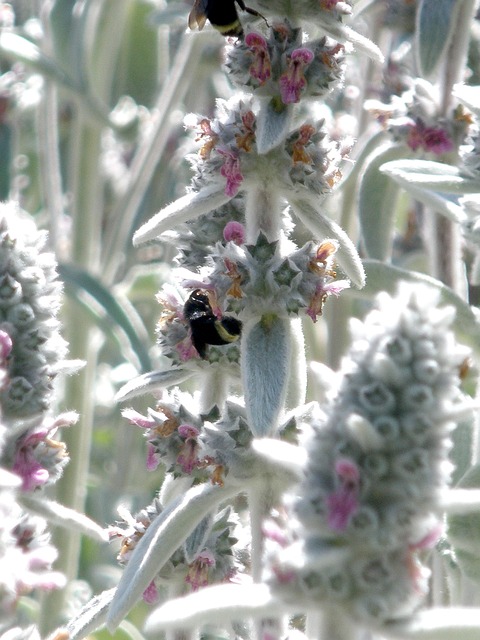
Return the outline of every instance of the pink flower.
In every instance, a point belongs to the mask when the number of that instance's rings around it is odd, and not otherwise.
[[[208,550],[203,550],[198,556],[194,562],[190,565],[188,573],[185,580],[185,582],[191,585],[192,591],[196,591],[200,588],[206,586],[208,583],[208,575],[210,567],[215,567],[216,563],[213,554]]]
[[[293,51],[289,59],[287,71],[281,76],[279,80],[281,97],[284,104],[298,103],[300,99],[301,93],[307,83],[303,72],[305,67],[312,62],[314,55],[309,49],[304,48],[300,48]]]
[[[147,454],[146,467],[148,471],[152,471],[156,470],[160,462],[160,457],[155,447],[151,443],[147,443]]]
[[[158,598],[158,591],[154,581],[152,581],[143,593],[143,600],[148,604],[154,604],[157,602]]]
[[[193,438],[188,438],[184,443],[181,449],[176,461],[181,467],[183,472],[187,474],[191,474],[194,469],[198,466],[199,460],[197,455],[198,451],[198,445],[197,441]]]
[[[0,362],[5,362],[12,350],[13,345],[12,340],[8,333],[0,329]]]
[[[153,418],[144,416],[135,410],[131,408],[127,408],[122,411],[122,416],[128,420],[132,424],[141,428],[148,429],[154,428],[157,423]]]
[[[230,242],[231,241],[238,245],[242,245],[245,241],[245,230],[244,226],[240,223],[235,221],[229,221],[226,225],[223,231],[223,236],[226,242]]]
[[[338,459],[335,464],[335,473],[340,484],[339,488],[330,494],[326,499],[326,503],[328,511],[327,518],[328,525],[332,530],[341,532],[347,528],[351,517],[358,510],[358,499],[360,475],[357,465],[352,461],[348,459]]]
[[[452,140],[444,129],[440,127],[426,127],[421,120],[409,127],[407,138],[407,144],[411,149],[415,151],[419,148],[437,155],[451,151],[454,147]]]
[[[259,34],[251,32],[245,38],[245,43],[250,49],[255,59],[249,69],[250,75],[254,78],[259,81],[260,85],[264,84],[271,76],[271,63],[266,40]]]
[[[16,452],[12,470],[22,478],[22,489],[25,491],[31,491],[45,484],[49,478],[49,473],[38,461],[35,455],[38,444],[46,439],[48,435],[46,429],[38,432],[26,435],[21,440]]]
[[[218,153],[224,157],[224,162],[220,172],[222,176],[227,179],[225,190],[225,194],[230,197],[234,197],[237,193],[240,185],[244,178],[240,169],[240,162],[238,156],[232,152],[227,150],[220,150],[219,148]]]
[[[185,439],[190,438],[195,438],[200,434],[199,430],[195,427],[191,425],[185,424],[183,424],[179,426],[177,430],[180,436]]]

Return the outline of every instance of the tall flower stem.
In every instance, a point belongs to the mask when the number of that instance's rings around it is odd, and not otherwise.
[[[246,228],[246,242],[254,244],[257,238],[259,232],[263,232],[269,241],[272,242],[279,239],[281,228],[280,201],[278,196],[270,186],[261,184],[261,185],[250,188],[247,193],[245,214]]]
[[[221,370],[214,368],[214,369],[205,373],[201,392],[200,411],[202,413],[208,413],[216,405],[220,410],[226,399],[228,392],[228,380],[225,375]]]

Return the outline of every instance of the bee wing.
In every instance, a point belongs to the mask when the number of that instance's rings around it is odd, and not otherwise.
[[[193,30],[197,28],[200,30],[203,29],[207,19],[206,12],[206,0],[195,0],[194,5],[189,15],[188,20],[188,24],[189,28]]]

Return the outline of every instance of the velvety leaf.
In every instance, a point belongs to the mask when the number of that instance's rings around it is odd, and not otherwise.
[[[467,85],[462,83],[454,86],[452,93],[453,97],[457,99],[461,102],[478,117],[480,117],[480,86],[475,86]]]
[[[74,531],[79,532],[100,542],[108,542],[109,538],[105,529],[93,521],[85,515],[51,500],[46,499],[42,494],[37,496],[23,493],[20,498],[22,503],[26,510],[41,516],[53,524]]]
[[[139,317],[135,317],[135,324],[132,323],[133,313],[133,308],[128,316],[125,310],[129,301],[123,299],[123,306],[118,302],[108,289],[103,286],[99,280],[80,268],[73,265],[63,263],[58,266],[59,275],[66,285],[67,293],[70,287],[75,291],[75,300],[80,302],[90,311],[103,314],[109,320],[103,327],[122,333],[127,339],[131,349],[135,355],[142,370],[147,371],[151,369],[151,363],[146,344],[140,339],[139,334],[143,334],[146,343],[148,338],[147,333]],[[79,294],[85,294],[84,298]]]
[[[214,621],[218,625],[236,620],[243,620],[253,617],[271,617],[284,611],[285,606],[278,602],[270,592],[267,586],[263,584],[247,584],[243,585],[225,584],[202,589],[197,592],[184,597],[171,600],[161,606],[151,614],[146,623],[145,630],[148,634],[158,634],[161,630],[183,627],[189,628]]]
[[[421,76],[428,76],[434,72],[450,44],[452,33],[456,23],[456,16],[460,3],[456,0],[420,0],[417,11],[417,23],[415,33],[415,52]]]
[[[242,351],[241,363],[246,407],[250,427],[255,436],[262,437],[274,434],[277,427],[277,422],[284,405],[290,371],[291,337],[288,319],[271,316],[265,316],[258,322],[244,327],[241,345]]]
[[[129,400],[135,397],[160,390],[185,381],[195,373],[187,369],[179,368],[173,368],[171,369],[149,372],[135,378],[124,385],[116,394],[115,399],[118,402]]]
[[[70,620],[66,626],[69,640],[81,640],[88,637],[103,625],[105,621],[107,612],[115,594],[116,588],[112,588],[101,593],[93,597],[81,610],[75,617]],[[53,640],[58,636],[52,635],[50,640]]]
[[[378,170],[385,162],[404,157],[405,151],[403,147],[388,144],[380,147],[372,155],[368,161],[360,181],[359,196],[359,214],[362,242],[368,257],[380,260],[388,260],[391,254],[393,239],[393,231],[395,220],[395,204],[399,189],[397,184],[387,175]]]
[[[199,217],[223,205],[231,199],[224,191],[225,187],[219,184],[206,187],[195,193],[189,193],[168,205],[149,220],[137,230],[133,237],[134,246],[138,246],[143,243],[155,239],[162,233],[170,229],[174,228],[179,224]]]
[[[443,163],[425,160],[421,160],[406,159],[404,160],[398,160],[386,163],[381,167],[381,171],[388,175],[401,185],[406,188],[410,185],[421,188],[446,193],[450,193],[462,195],[469,193],[478,193],[480,190],[480,181],[462,176],[458,168]]]

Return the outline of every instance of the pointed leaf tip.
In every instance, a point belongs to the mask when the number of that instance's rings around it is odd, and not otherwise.
[[[180,224],[199,217],[204,214],[208,213],[228,202],[231,198],[225,194],[225,189],[224,185],[215,184],[202,188],[199,192],[189,193],[168,205],[155,215],[136,231],[133,237],[133,242],[134,246],[138,246],[144,243],[155,239],[164,232],[175,227]]]

